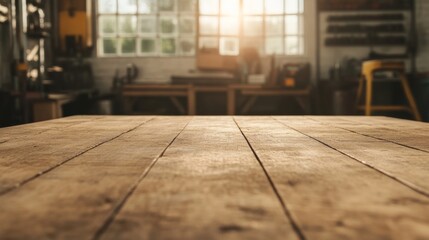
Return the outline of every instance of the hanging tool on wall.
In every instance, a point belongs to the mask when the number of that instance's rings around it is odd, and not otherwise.
[[[5,0],[1,0],[0,3],[0,23],[5,23],[9,20],[10,16],[10,8],[9,3]]]

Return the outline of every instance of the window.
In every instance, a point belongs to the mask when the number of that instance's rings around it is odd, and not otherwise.
[[[237,55],[240,48],[247,47],[253,47],[259,50],[260,54],[296,55],[300,55],[304,54],[304,31],[303,26],[304,0],[199,0],[199,48],[219,48],[219,52],[223,55]]]
[[[200,0],[197,7],[197,0],[98,0],[97,12],[98,40],[98,56],[195,56],[196,42],[196,35],[198,31],[198,48],[217,48],[222,55],[238,55],[240,48],[247,47],[256,47],[261,54],[300,55],[304,54],[304,33],[303,24],[304,0]]]
[[[195,55],[195,45],[196,23],[195,19],[196,5],[196,0],[98,0],[98,56],[154,56]]]

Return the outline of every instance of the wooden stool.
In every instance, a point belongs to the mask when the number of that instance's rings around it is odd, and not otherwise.
[[[421,116],[419,112],[414,98],[408,83],[405,73],[405,64],[402,62],[385,61],[375,60],[365,61],[362,67],[362,76],[359,82],[359,86],[357,95],[357,99],[358,109],[365,111],[365,115],[370,116],[373,111],[408,111],[413,114],[416,120],[421,121]],[[372,103],[373,90],[374,74],[376,72],[382,72],[380,71],[391,72],[398,76],[408,102],[408,106],[396,105],[385,105],[373,106]],[[359,105],[360,100],[362,96],[365,82],[366,82],[366,95],[365,106]]]

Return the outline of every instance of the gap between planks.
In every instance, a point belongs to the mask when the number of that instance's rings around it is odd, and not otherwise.
[[[153,117],[141,123],[136,126],[117,135],[108,139],[98,143],[68,158],[63,161],[56,164],[38,173],[33,176],[23,180],[19,183],[12,187],[6,189],[2,191],[0,191],[0,196],[4,195],[23,186],[28,183],[48,173],[78,157],[102,145],[112,141],[120,137],[137,129],[147,123],[155,119],[154,117]],[[72,125],[74,125],[81,124],[79,123],[75,124]],[[96,119],[100,119],[102,118],[98,118]]]
[[[283,199],[280,194],[274,182],[269,174],[260,158],[251,144],[249,140],[242,130],[235,118],[236,117],[232,117],[234,122],[238,128],[243,137],[247,143],[255,158],[261,167],[272,189],[280,203],[283,209],[283,211],[285,215],[289,220],[292,226],[292,227],[297,235],[301,240],[305,240],[306,238],[301,230],[298,225],[296,221],[293,217],[288,207]]]
[[[322,144],[327,147],[336,151],[345,156],[366,166],[390,178],[409,188],[414,191],[426,197],[429,197],[429,192],[426,191],[405,180],[398,178],[387,172],[372,165],[358,159],[334,147],[322,141],[303,132],[295,128],[288,125],[274,117],[272,117],[273,119],[288,128],[293,130],[314,140]]]
[[[426,153],[429,153],[429,151],[428,151],[401,143],[387,139],[370,135],[368,134],[361,133],[344,127],[341,127],[329,124],[310,117],[305,117],[308,119],[319,123],[323,125],[333,127],[339,129],[340,129],[356,134],[366,137],[372,138],[378,140],[383,141],[394,144],[404,147],[414,150],[419,151]]]
[[[141,175],[137,180],[130,188],[124,196],[116,205],[112,210],[105,220],[101,226],[95,233],[92,239],[95,240],[99,240],[103,234],[109,227],[121,210],[128,200],[136,190],[138,186],[144,179],[149,173],[155,165],[159,159],[163,157],[165,153],[168,149],[175,141],[186,128],[193,119],[192,117],[188,122],[180,131],[169,143],[158,156],[154,158],[150,164]]]

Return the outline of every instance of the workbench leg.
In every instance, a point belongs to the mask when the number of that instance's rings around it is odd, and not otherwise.
[[[235,115],[235,104],[236,98],[235,93],[236,95],[235,89],[228,89],[227,98],[227,114],[233,116],[231,115]]]
[[[55,110],[55,118],[60,118],[64,117],[63,115],[62,104],[60,104],[57,100],[55,103],[56,112]]]
[[[298,96],[295,98],[298,103],[303,110],[306,115],[311,115],[312,111],[311,105],[311,101],[310,96]]]
[[[241,110],[240,114],[241,113],[243,115],[248,114],[248,113],[252,107],[253,107],[256,102],[258,98],[258,96],[251,96],[250,98],[245,104]]]
[[[130,115],[132,114],[133,102],[134,102],[132,98],[128,97],[124,97],[122,98],[122,102],[123,114],[126,115]]]
[[[196,113],[196,93],[192,86],[190,86],[188,90],[188,115],[195,115]]]
[[[185,109],[182,105],[177,98],[178,97],[170,97],[170,101],[171,100],[173,104],[180,113],[180,114],[184,115],[186,114],[186,110]]]
[[[407,79],[404,74],[401,74],[400,77],[401,82],[406,96],[407,100],[415,118],[418,121],[422,121],[422,119],[417,106],[416,102],[412,93]]]
[[[362,76],[359,78],[359,82],[358,89],[356,99],[356,106],[358,107],[360,103],[360,100],[363,94],[364,80],[365,82],[364,76]]]
[[[366,79],[366,94],[365,111],[365,115],[367,116],[371,116],[372,114],[372,95],[373,85],[372,76]]]

